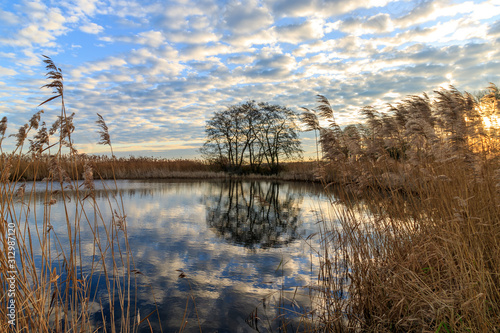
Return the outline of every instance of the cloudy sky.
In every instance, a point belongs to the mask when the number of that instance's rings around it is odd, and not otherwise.
[[[500,83],[500,0],[475,1],[305,0],[212,0],[191,1],[120,0],[24,1],[0,0],[0,115],[8,117],[8,134],[13,133],[37,111],[37,105],[50,96],[51,90],[39,89],[46,81],[42,54],[49,55],[64,72],[67,110],[75,113],[75,141],[79,150],[86,153],[101,153],[107,148],[95,144],[99,139],[95,122],[99,112],[108,124],[115,151],[122,156],[195,157],[204,137],[204,123],[214,111],[251,99],[283,104],[299,112],[301,106],[314,107],[316,94],[324,94],[334,106],[339,123],[345,124],[360,121],[359,110],[362,106],[395,102],[410,94],[428,92],[453,84],[459,89],[473,92],[486,88],[490,82]],[[58,111],[56,102],[44,107],[44,121],[50,125]],[[305,148],[309,147],[310,139],[305,135]]]

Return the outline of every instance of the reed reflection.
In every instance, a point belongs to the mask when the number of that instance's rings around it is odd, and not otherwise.
[[[283,246],[295,240],[299,236],[298,232],[300,211],[299,205],[302,197],[295,196],[289,191],[281,191],[282,184],[277,183],[229,181],[218,186],[219,192],[215,192],[206,199],[207,224],[220,237],[231,243],[240,245],[250,248],[267,248]]]
[[[115,182],[106,182],[95,189],[93,196],[83,200],[85,207],[92,211],[93,198],[102,207],[110,198],[122,201],[126,208],[128,240],[133,253],[137,285],[133,292],[137,310],[131,315],[143,318],[152,313],[150,324],[145,321],[137,328],[138,332],[167,332],[179,332],[187,320],[185,332],[199,331],[199,324],[204,332],[256,332],[244,321],[263,301],[272,302],[277,291],[310,285],[317,277],[312,272],[315,262],[308,245],[294,239],[305,238],[316,230],[315,217],[311,210],[320,196],[320,188],[312,184],[221,181],[157,181],[117,181],[118,190],[111,190]],[[59,242],[63,244],[69,243],[65,222],[66,214],[73,220],[77,210],[65,211],[62,202],[62,193],[51,194],[56,201],[52,206],[44,203],[50,199],[43,191],[44,184],[38,183],[39,193],[30,211],[41,217],[44,210],[49,210],[54,223],[51,233],[57,233]],[[106,279],[98,272],[89,278],[90,293],[98,296],[91,307],[96,327],[109,327],[110,317],[106,317],[106,322],[100,321],[100,311],[110,312],[110,299],[98,299],[106,292]],[[82,272],[87,276],[92,270],[92,263],[103,259],[95,256],[93,246],[81,248]],[[87,244],[92,244],[94,217],[89,213],[86,223],[82,223],[80,237]],[[273,331],[277,324],[271,320],[279,316],[276,307],[268,306],[265,313],[270,319]],[[109,212],[102,211],[102,219],[111,223],[112,217]],[[65,194],[74,202],[76,194],[68,190]],[[104,228],[98,228],[99,237],[107,237]],[[179,278],[179,269],[184,271],[189,280]],[[295,299],[299,304],[307,304],[308,299],[300,302],[298,293]],[[43,259],[39,251],[34,251],[38,261]],[[196,309],[191,296],[196,298]],[[37,223],[33,217],[32,228]],[[259,308],[259,316],[265,315]]]

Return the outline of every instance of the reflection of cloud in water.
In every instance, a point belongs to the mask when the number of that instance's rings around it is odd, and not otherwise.
[[[244,321],[265,296],[280,289],[283,282],[286,289],[307,285],[316,280],[315,261],[307,244],[299,240],[316,231],[316,216],[310,211],[322,203],[324,210],[328,205],[325,198],[320,196],[316,187],[305,184],[286,183],[282,184],[239,182],[160,182],[124,181],[118,184],[127,216],[128,233],[136,267],[142,274],[137,275],[138,283],[138,305],[143,318],[155,309],[156,300],[164,332],[179,331],[190,289],[187,280],[179,278],[178,268],[185,272],[191,283],[203,331],[234,332],[253,332]],[[197,328],[197,321],[191,301],[188,328]],[[97,189],[96,198],[100,206],[104,208],[107,201]],[[85,257],[89,259],[92,255],[92,246],[83,247]],[[149,318],[155,331],[159,331],[158,323],[154,316]],[[82,239],[90,239],[91,233],[87,230],[82,232]],[[53,226],[59,234],[64,235],[64,226]],[[145,332],[149,332],[148,324],[144,323],[140,326]],[[268,308],[269,316],[273,317],[275,309]],[[57,214],[58,206],[54,205],[51,209]],[[261,227],[252,229],[251,222]],[[112,219],[108,212],[104,219]],[[284,263],[282,270],[279,263]]]

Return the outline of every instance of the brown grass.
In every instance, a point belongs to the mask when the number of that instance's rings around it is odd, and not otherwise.
[[[436,100],[412,97],[401,105],[392,108],[393,115],[378,114],[373,109],[365,110],[368,122],[358,127],[358,136],[338,128],[322,129],[321,141],[326,160],[321,171],[331,193],[333,216],[321,225],[321,266],[315,300],[313,331],[358,332],[500,332],[500,161],[498,128],[484,128],[480,118],[499,113],[495,87],[490,87],[489,102],[494,99],[492,114],[475,114],[482,105],[454,90],[440,92]],[[325,110],[325,101],[320,100]]]
[[[2,152],[0,163],[0,186],[1,208],[0,239],[2,250],[0,254],[0,273],[2,287],[0,291],[0,331],[27,332],[91,332],[96,331],[129,332],[137,329],[133,295],[134,285],[133,258],[128,244],[126,215],[120,198],[108,194],[106,207],[99,207],[94,195],[93,172],[89,163],[84,168],[80,158],[73,147],[72,134],[74,130],[73,115],[67,115],[64,103],[64,89],[61,71],[50,59],[46,58],[49,82],[45,87],[54,88],[54,95],[40,105],[59,98],[61,102],[61,114],[51,128],[47,129],[42,121],[42,111],[36,113],[26,125],[22,126],[15,136],[15,147],[11,153]],[[100,280],[104,280],[107,292],[104,297],[94,291]],[[53,206],[56,202],[62,208],[63,218],[55,218]],[[93,315],[101,313],[103,326],[98,328]],[[29,189],[24,180],[29,179],[39,181]],[[6,121],[2,122],[0,144],[4,139]],[[27,139],[35,130],[27,152]],[[93,259],[88,263],[83,258],[91,253]],[[49,156],[43,153],[50,149],[57,152]],[[83,172],[85,182],[81,188],[80,176]],[[86,234],[93,235],[91,240],[81,238]]]
[[[424,174],[416,175],[420,180],[434,175],[435,180],[423,182],[416,186],[408,186],[407,191],[411,196],[399,191],[386,193],[375,190],[364,192],[362,203],[353,204],[352,197],[347,199],[344,188],[335,194],[336,200],[347,201],[347,206],[334,204],[334,221],[325,224],[322,233],[324,243],[319,284],[322,288],[321,301],[322,324],[339,331],[405,332],[412,331],[494,332],[500,330],[500,237],[500,222],[499,198],[494,171],[498,166],[486,166],[483,180],[479,181],[458,162]],[[345,294],[331,292],[342,290]]]
[[[205,161],[196,159],[170,159],[147,157],[126,157],[116,158],[105,156],[98,156],[79,154],[71,157],[63,155],[58,162],[59,167],[66,173],[71,172],[71,168],[75,168],[77,174],[82,175],[85,170],[85,165],[89,165],[93,169],[93,179],[208,179],[225,178],[272,179],[308,181],[319,181],[315,170],[317,162],[292,162],[284,163],[283,170],[277,175],[245,174],[230,174]],[[50,155],[44,154],[36,157],[37,163],[33,163],[33,155],[19,156],[17,173],[11,168],[10,180],[22,174],[20,178],[24,181],[31,181],[35,179],[43,179],[50,176],[50,170],[53,159]],[[5,154],[0,157],[0,168],[4,169],[9,156]]]

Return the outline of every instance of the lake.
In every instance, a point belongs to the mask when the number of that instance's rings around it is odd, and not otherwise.
[[[138,286],[135,294],[141,319],[158,309],[163,332],[177,332],[183,327],[186,332],[199,331],[200,326],[203,332],[249,332],[275,330],[281,319],[291,322],[291,328],[296,327],[298,319],[291,315],[292,311],[302,311],[310,306],[307,286],[317,281],[317,258],[314,250],[319,248],[317,237],[307,238],[318,231],[318,213],[327,211],[330,204],[321,186],[317,184],[261,181],[142,181],[126,180],[117,182],[119,190],[112,193],[125,208],[129,242],[134,258]],[[58,202],[50,206],[52,226],[64,243],[65,223],[57,224],[58,220],[65,221],[62,205]],[[106,212],[107,196],[102,187],[96,187],[96,201],[101,208],[104,220],[111,219],[111,214]],[[159,317],[154,314],[139,326],[139,332],[150,332],[149,324],[156,333],[160,331]],[[96,295],[106,295],[105,283],[102,278],[93,282]],[[91,261],[93,254],[90,248],[86,251],[84,245],[83,262]],[[83,244],[94,235],[84,230],[81,235]],[[94,315],[99,325],[99,305],[93,304]],[[40,215],[47,206],[38,204],[36,210]],[[114,184],[106,180],[105,185],[113,188]],[[47,199],[40,195],[39,202]]]

